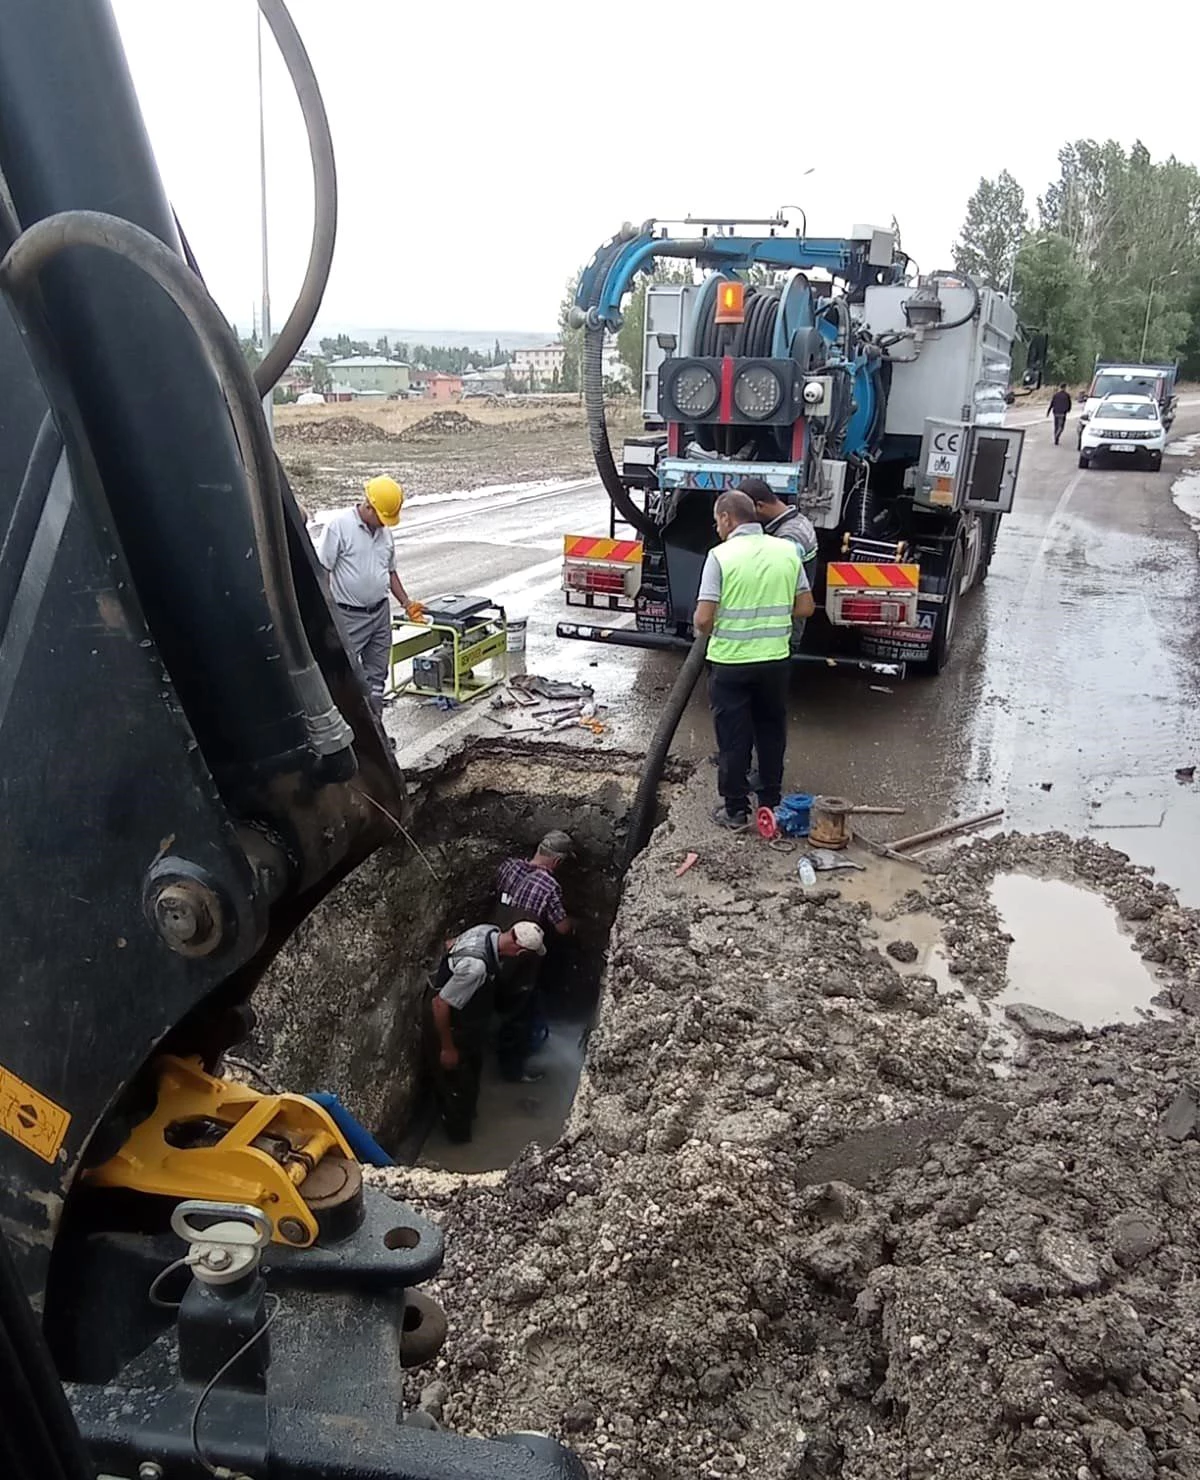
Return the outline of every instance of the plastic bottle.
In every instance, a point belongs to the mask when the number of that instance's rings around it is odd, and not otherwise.
[[[806,855],[799,860],[797,870],[802,886],[807,889],[816,884],[816,872],[810,858]]]

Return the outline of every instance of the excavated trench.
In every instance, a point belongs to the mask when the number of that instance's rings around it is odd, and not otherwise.
[[[607,752],[601,757],[562,748],[533,751],[483,742],[464,749],[434,772],[409,779],[412,841],[381,850],[331,893],[281,953],[254,997],[259,1020],[249,1057],[270,1082],[301,1091],[333,1090],[394,1157],[469,1172],[507,1167],[529,1142],[552,1143],[566,1120],[579,1079],[585,1036],[596,1011],[608,940],[620,895],[618,859],[638,778],[638,758]],[[551,828],[569,832],[577,850],[558,875],[576,930],[571,938],[553,940],[539,982],[550,1035],[530,1066],[543,1074],[535,1084],[510,1085],[500,1081],[491,1056],[485,1070],[475,1135],[466,1147],[448,1144],[434,1116],[421,1054],[421,1005],[427,977],[449,935],[491,918],[496,867],[513,853],[528,856]]]

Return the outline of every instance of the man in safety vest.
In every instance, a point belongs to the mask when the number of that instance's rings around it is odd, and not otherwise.
[[[719,752],[718,788],[723,804],[713,815],[718,825],[737,830],[749,825],[749,767],[752,751],[757,751],[760,777],[759,806],[775,807],[780,803],[786,740],[786,707],[793,619],[807,618],[814,610],[813,596],[795,543],[766,535],[755,517],[755,504],[744,492],[726,492],[717,498],[713,514],[721,543],[709,553],[702,574],[694,622],[697,633],[709,635],[710,700]]]

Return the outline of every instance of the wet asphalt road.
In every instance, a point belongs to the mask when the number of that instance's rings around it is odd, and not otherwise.
[[[1006,827],[1095,833],[1157,870],[1189,902],[1200,905],[1200,858],[1190,844],[1200,822],[1200,791],[1175,780],[1175,769],[1200,760],[1200,576],[1195,532],[1171,498],[1172,484],[1189,459],[1168,456],[1162,472],[1078,469],[1073,424],[1055,449],[1045,420],[1029,425],[1016,506],[1004,523],[989,578],[963,601],[952,663],[939,678],[898,682],[805,666],[795,673],[788,787],[907,807],[903,819],[865,819],[861,830],[884,839],[997,805],[1006,807]],[[562,534],[607,533],[608,505],[598,483],[553,492],[534,490],[408,508],[397,548],[406,585],[417,596],[462,589],[486,593],[529,618],[528,671],[589,682],[608,709],[609,729],[603,741],[569,730],[573,742],[642,749],[680,663],[676,656],[557,641],[554,624],[569,615],[558,587]],[[404,758],[468,731],[501,736],[482,700],[451,716],[402,698],[388,712]],[[714,748],[704,697],[698,690],[679,729],[675,750],[703,762]],[[1200,401],[1185,403],[1172,435],[1177,439],[1200,430]]]

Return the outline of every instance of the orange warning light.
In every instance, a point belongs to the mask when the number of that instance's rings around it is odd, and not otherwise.
[[[745,286],[741,281],[721,281],[718,287],[716,310],[714,320],[716,324],[741,324],[745,319],[744,302]]]

